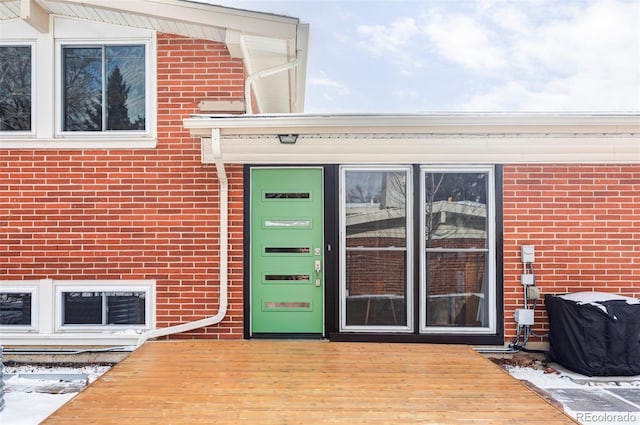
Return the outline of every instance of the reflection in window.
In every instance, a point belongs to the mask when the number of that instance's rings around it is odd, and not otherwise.
[[[32,119],[32,62],[31,46],[0,46],[0,131],[30,131]]]
[[[487,190],[486,175],[482,173],[425,173],[425,220],[427,248],[487,248]]]
[[[345,203],[347,247],[404,247],[406,243],[406,172],[388,171],[347,171],[345,178]]]
[[[487,217],[488,173],[468,172],[424,172],[424,192],[425,212],[424,223],[425,239],[426,311],[426,326],[455,326],[478,327],[488,326],[488,311],[487,307],[489,286],[487,282],[488,257],[488,224]]]
[[[144,130],[146,117],[145,100],[145,47],[141,45],[119,45],[115,46],[63,46],[63,131]]]
[[[32,317],[32,294],[23,292],[19,293],[7,292],[0,292],[0,325],[31,325]]]
[[[485,266],[487,255],[483,252],[428,252],[426,257],[427,277],[427,326],[486,326],[487,319],[485,315],[488,311],[484,308],[485,298]]]
[[[63,325],[141,325],[145,323],[145,292],[62,292],[63,306]]]
[[[352,169],[344,171],[343,184],[343,217],[345,253],[344,251],[343,299],[345,315],[343,322],[344,326],[371,326],[372,328],[388,326],[410,327],[407,311],[408,299],[408,291],[407,236],[408,232],[407,209],[407,170],[366,170]]]

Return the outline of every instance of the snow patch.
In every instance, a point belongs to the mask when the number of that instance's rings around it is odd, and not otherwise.
[[[640,299],[637,299],[612,293],[594,292],[586,292],[571,293],[560,295],[558,297],[581,304],[589,304],[600,303],[610,301],[624,301],[628,304],[640,304]]]
[[[575,302],[579,305],[591,305],[597,307],[605,313],[608,314],[607,307],[601,303],[611,301],[625,301],[627,304],[632,305],[640,304],[640,299],[637,299],[616,294],[599,292],[585,292],[581,292],[558,295],[558,297],[566,300]],[[615,315],[613,318],[616,319]]]

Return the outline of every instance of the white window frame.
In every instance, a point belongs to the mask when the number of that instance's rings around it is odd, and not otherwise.
[[[38,332],[39,316],[38,317],[39,307],[39,301],[38,284],[21,284],[18,282],[6,281],[4,282],[0,282],[0,292],[5,293],[27,293],[31,294],[31,325],[0,325],[0,332]]]
[[[77,332],[98,331],[149,330],[155,328],[155,281],[58,281],[54,284],[55,326],[55,332]],[[97,325],[93,324],[79,325],[63,325],[63,318],[64,311],[63,293],[68,292],[145,292],[145,323],[141,325],[137,324],[109,325]]]
[[[14,40],[4,40],[0,41],[0,47],[10,47],[14,46],[19,47],[30,47],[31,59],[31,129],[23,131],[0,131],[0,135],[3,137],[33,137],[36,133],[36,113],[37,109],[36,106],[38,103],[36,85],[36,71],[38,67],[36,60],[36,50],[37,44],[35,40],[31,39],[20,40],[19,38]]]
[[[32,44],[32,125],[31,132],[0,132],[0,149],[129,149],[133,148],[152,149],[157,146],[157,31],[138,28],[126,27],[106,23],[92,22],[77,18],[53,16],[49,33],[40,33],[24,21],[12,20],[0,22],[0,34],[6,34],[0,44]],[[144,131],[62,132],[61,127],[62,90],[61,45],[88,45],[145,44],[145,92],[146,122]]]
[[[133,139],[140,138],[148,138],[152,133],[151,122],[153,122],[152,115],[152,105],[151,98],[155,98],[155,86],[150,85],[153,78],[149,75],[155,72],[152,68],[151,51],[151,40],[147,38],[134,38],[120,39],[115,38],[95,40],[70,40],[60,39],[56,40],[55,73],[55,101],[56,138],[75,138],[79,139],[96,138],[129,138]],[[63,104],[64,100],[63,89],[63,47],[83,47],[102,48],[108,46],[117,46],[120,45],[143,45],[145,49],[145,130],[113,130],[91,131],[63,131]]]
[[[409,165],[369,165],[363,166],[353,165],[340,166],[339,181],[339,235],[340,269],[339,286],[340,332],[369,332],[374,333],[395,332],[412,333],[414,328],[413,293],[414,283],[413,271],[414,267],[413,218],[413,167]],[[345,226],[344,219],[346,212],[346,189],[345,180],[347,171],[394,172],[403,172],[406,176],[405,198],[406,218],[406,283],[406,326],[400,325],[396,326],[390,325],[381,326],[371,325],[347,325],[346,304],[347,297],[346,280],[346,265],[345,259],[347,251]]]
[[[440,172],[445,173],[487,173],[487,268],[486,273],[488,287],[486,305],[488,312],[488,326],[482,327],[426,326],[427,306],[426,298],[427,290],[425,257],[426,247],[426,241],[424,236],[420,239],[420,282],[419,286],[420,298],[420,321],[419,332],[425,334],[445,334],[449,335],[486,334],[495,334],[497,330],[497,305],[496,301],[497,293],[496,270],[496,235],[495,170],[493,166],[481,165],[455,165],[445,166],[439,165],[435,166],[421,165],[420,170],[420,234],[425,236],[425,224],[426,204],[424,199],[425,187],[425,177],[426,173]]]

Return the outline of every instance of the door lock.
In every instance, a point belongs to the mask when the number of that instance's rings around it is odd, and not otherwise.
[[[314,267],[316,274],[315,285],[316,287],[320,287],[321,285],[321,281],[320,274],[322,269],[322,265],[321,260],[315,260],[314,263]]]

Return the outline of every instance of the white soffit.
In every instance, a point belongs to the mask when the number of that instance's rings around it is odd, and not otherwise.
[[[248,74],[254,73],[292,61],[302,54],[304,59],[301,65],[304,70],[290,70],[256,81],[253,86],[260,112],[277,113],[302,112],[303,108],[308,42],[307,26],[296,18],[218,6],[207,3],[183,0],[0,0],[0,22],[21,18],[21,4],[44,12],[55,15],[145,29],[226,43],[232,56],[244,59]]]
[[[208,163],[213,159],[207,147],[212,128],[220,128],[223,161],[230,163],[280,164],[333,163],[405,163],[409,162],[456,163],[640,163],[640,115],[536,114],[435,114],[431,115],[315,115],[210,117],[195,116],[183,122],[193,135],[203,137],[203,162]],[[277,134],[298,134],[298,141],[292,145],[279,144]]]

